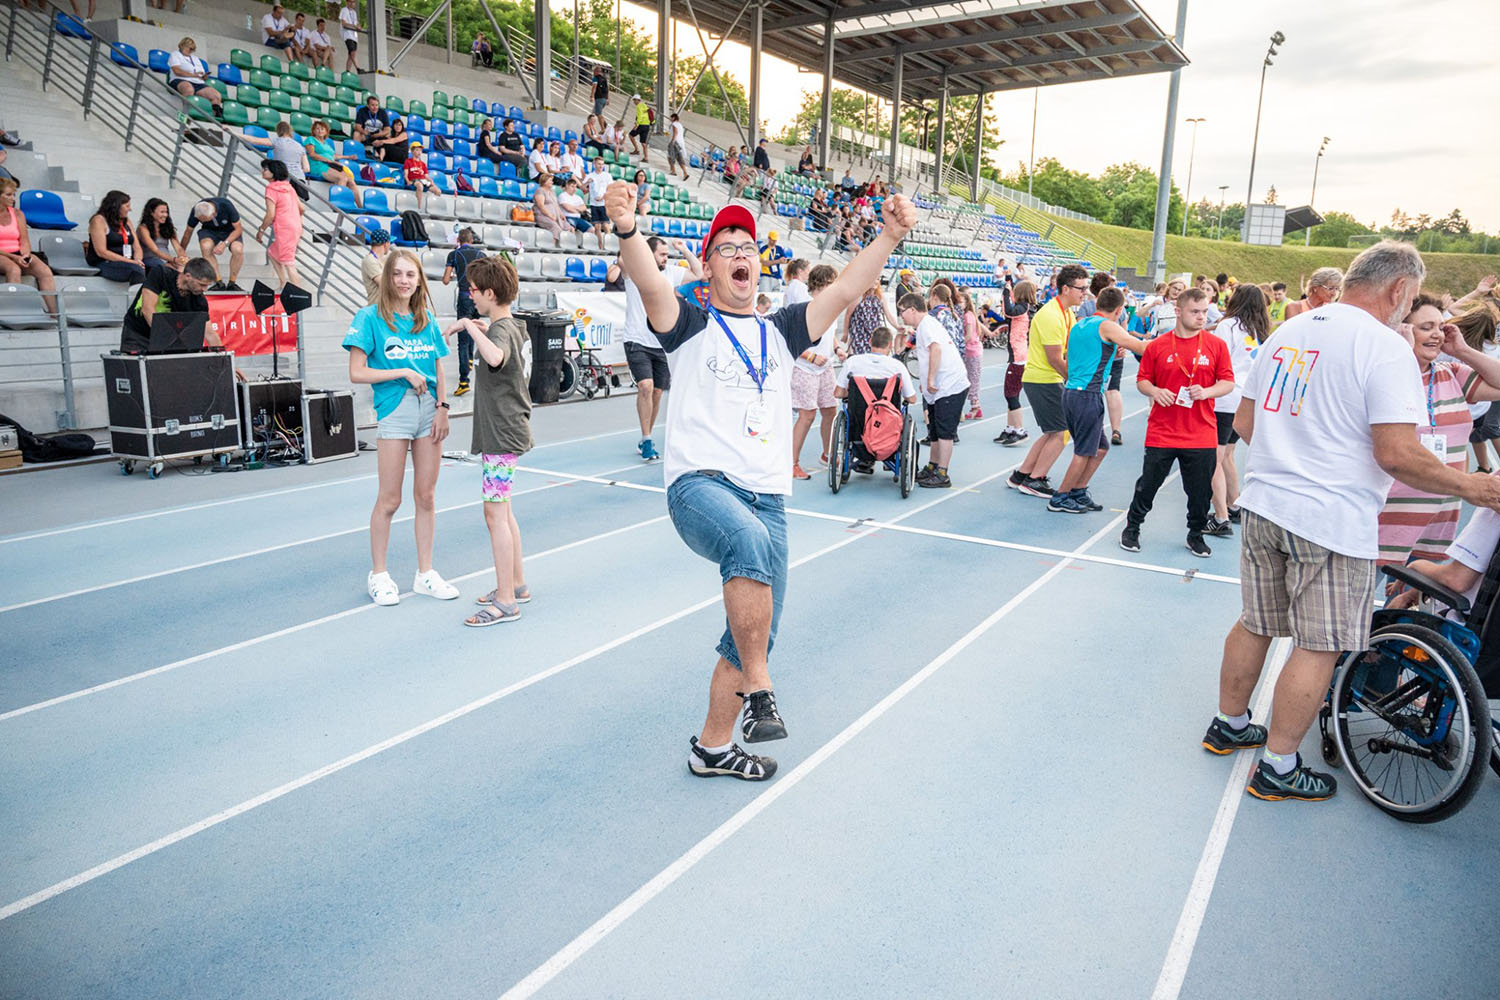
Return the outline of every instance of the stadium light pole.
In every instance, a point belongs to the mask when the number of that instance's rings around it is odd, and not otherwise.
[[[1267,53],[1264,59],[1257,106],[1257,112],[1250,166],[1250,171],[1245,204],[1245,216],[1242,226],[1242,237],[1248,241],[1250,215],[1249,211],[1253,195],[1253,183],[1264,90],[1267,69],[1273,65],[1272,57],[1277,54],[1278,46],[1285,42],[1286,36],[1279,30],[1271,35]]]
[[[1221,191],[1221,202],[1216,225],[1216,232],[1215,239],[1222,239],[1222,219],[1225,203],[1226,194],[1228,185],[1220,185],[1218,189]]]
[[[1032,196],[1035,158],[1035,146],[1037,123],[1037,116],[1039,100],[1039,87],[1035,87],[1034,92],[1033,121],[1032,125],[1031,144],[1028,168],[1028,197]]]
[[[1321,159],[1325,153],[1327,143],[1330,141],[1330,137],[1324,136],[1321,143],[1315,159],[1315,165],[1311,191],[1309,199],[1309,209],[1313,208],[1315,198],[1318,169]],[[1310,246],[1310,238],[1312,226],[1310,222],[1305,234],[1305,246]]]
[[[1153,222],[1152,249],[1147,268],[1153,281],[1159,281],[1164,277],[1166,268],[1165,245],[1170,202],[1171,172],[1173,159],[1181,77],[1181,68],[1171,70],[1166,112],[1166,119]],[[1175,45],[1180,51],[1184,44],[1188,0],[1179,0],[1174,38]]]
[[[1186,233],[1190,196],[1191,184],[1196,145],[1196,134],[1199,124],[1205,122],[1207,118],[1197,117],[1184,120],[1193,125],[1193,129],[1190,150],[1189,170],[1186,185],[1184,191],[1184,214],[1181,235],[1185,237]]]

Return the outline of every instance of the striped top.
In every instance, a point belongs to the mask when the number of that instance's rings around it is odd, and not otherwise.
[[[1404,563],[1413,558],[1444,560],[1448,545],[1455,539],[1462,504],[1457,497],[1431,495],[1394,481],[1379,517],[1379,564]],[[1467,405],[1480,380],[1470,367],[1455,361],[1435,362],[1423,376],[1423,396],[1432,400],[1431,426],[1419,423],[1416,429],[1419,437],[1440,436],[1446,441],[1446,462],[1451,467],[1463,472],[1467,467],[1467,443],[1473,424]]]

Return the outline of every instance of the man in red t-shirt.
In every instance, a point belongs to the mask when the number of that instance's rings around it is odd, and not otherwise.
[[[1235,386],[1228,348],[1223,340],[1205,331],[1209,304],[1206,292],[1188,288],[1176,300],[1177,324],[1174,333],[1149,342],[1138,368],[1138,390],[1152,401],[1146,430],[1143,472],[1138,480],[1119,545],[1127,551],[1140,552],[1139,530],[1175,460],[1178,465],[1187,499],[1187,548],[1199,558],[1212,555],[1202,536],[1207,524],[1216,459],[1217,433],[1213,399],[1231,392]]]

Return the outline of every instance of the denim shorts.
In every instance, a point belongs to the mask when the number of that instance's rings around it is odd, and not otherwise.
[[[436,402],[432,392],[423,392],[419,397],[413,389],[408,389],[396,409],[377,422],[377,439],[412,440],[430,435],[436,411]]]
[[[687,473],[675,480],[667,490],[668,511],[677,533],[695,553],[719,564],[722,583],[739,576],[772,586],[773,605],[767,653],[774,644],[786,588],[788,560],[784,497],[778,494],[754,493],[739,487],[717,470]],[[740,657],[727,623],[716,652],[736,668],[741,668]]]

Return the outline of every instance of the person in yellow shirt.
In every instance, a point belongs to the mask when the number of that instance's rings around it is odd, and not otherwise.
[[[1282,282],[1272,283],[1270,300],[1268,307],[1272,331],[1284,321],[1287,304],[1286,285]]]
[[[1009,477],[1007,485],[1029,495],[1049,499],[1054,493],[1047,476],[1065,444],[1066,421],[1063,408],[1063,385],[1067,376],[1066,348],[1068,336],[1075,318],[1074,310],[1081,305],[1089,290],[1089,274],[1082,266],[1070,264],[1057,271],[1057,295],[1036,313],[1030,323],[1027,360],[1022,376],[1022,387],[1041,433],[1018,468]]]
[[[652,120],[650,109],[638,92],[631,97],[634,103],[635,125],[628,134],[632,145],[632,152],[642,156],[642,162],[649,162],[649,138]]]

